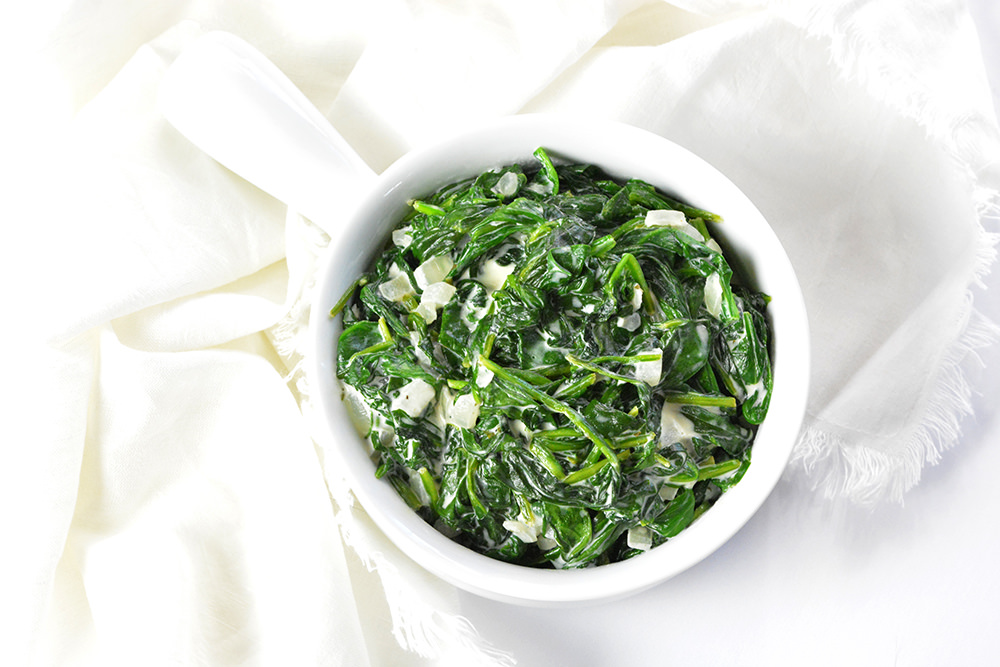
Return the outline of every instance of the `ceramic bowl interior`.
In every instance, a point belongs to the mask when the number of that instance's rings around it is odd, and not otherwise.
[[[313,351],[309,368],[311,389],[327,431],[325,449],[337,459],[360,504],[392,542],[425,569],[467,591],[502,601],[534,605],[556,605],[619,598],[660,583],[704,559],[737,532],[764,502],[783,472],[799,430],[805,406],[809,371],[808,330],[803,300],[793,269],[775,234],[748,198],[719,171],[678,145],[640,129],[617,123],[579,121],[561,117],[528,115],[511,117],[407,154],[378,177],[361,199],[343,234],[331,244],[314,298],[311,328]],[[769,411],[753,445],[752,464],[743,479],[685,531],[664,544],[627,561],[579,570],[542,570],[496,561],[456,544],[419,518],[385,481],[376,479],[368,447],[351,424],[335,374],[336,342],[341,330],[340,318],[329,318],[329,311],[353,281],[366,269],[408,207],[406,203],[462,178],[515,162],[533,163],[532,152],[541,145],[557,160],[595,164],[614,177],[644,179],[670,195],[723,216],[724,222],[712,228],[738,276],[772,297],[768,312],[772,328],[774,388]]]

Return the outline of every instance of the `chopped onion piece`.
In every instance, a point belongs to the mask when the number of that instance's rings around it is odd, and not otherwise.
[[[446,406],[445,421],[458,427],[463,428],[470,429],[474,427],[478,419],[480,408],[473,395],[469,393],[458,396],[449,406]]]
[[[677,230],[700,242],[705,242],[705,238],[702,236],[701,232],[687,222],[685,216],[682,211],[658,209],[648,211],[645,220],[645,226],[666,226]]]
[[[476,381],[477,386],[481,388],[488,386],[492,381],[494,377],[494,372],[486,367],[481,363],[479,363],[477,368]]]
[[[665,209],[656,209],[647,211],[645,219],[645,226],[661,226],[678,227],[687,224],[686,217],[682,211]]]
[[[722,290],[721,278],[718,272],[713,272],[706,280],[704,290],[704,301],[707,309],[711,315],[717,319],[721,319],[722,311],[723,289]]]
[[[436,282],[430,284],[425,287],[421,298],[421,302],[430,304],[439,307],[446,305],[457,290],[454,286],[445,282]]]
[[[490,292],[497,291],[503,287],[507,278],[515,269],[515,265],[502,265],[492,259],[484,262],[476,279]]]
[[[528,543],[534,543],[538,538],[537,527],[527,524],[520,520],[505,520],[502,525],[506,529],[512,533],[523,542]]]
[[[629,528],[627,535],[627,545],[631,548],[645,551],[651,548],[652,544],[652,537],[648,528],[644,526],[637,526]]]
[[[437,310],[446,305],[456,291],[456,287],[444,282],[437,282],[426,286],[421,296],[421,300],[415,311],[422,316],[427,324],[433,323],[437,318]]]
[[[355,428],[358,434],[365,437],[369,434],[372,428],[372,416],[366,400],[362,394],[353,386],[346,383],[342,385],[344,392],[344,401],[346,405],[349,418],[351,423]]]
[[[412,242],[412,237],[410,233],[410,227],[405,227],[394,230],[392,233],[392,241],[397,247],[404,248],[408,247]]]
[[[426,302],[422,300],[414,310],[419,315],[423,318],[426,324],[430,324],[436,321],[437,317],[437,310],[433,304]]]
[[[668,447],[676,443],[683,445],[689,452],[693,451],[693,438],[697,435],[693,422],[682,413],[680,405],[665,400],[661,410],[660,433],[660,444],[664,447]]]
[[[408,296],[416,293],[408,277],[405,273],[401,273],[390,280],[379,285],[378,289],[380,294],[389,301],[399,302]]]
[[[409,486],[419,500],[422,506],[427,506],[431,504],[431,498],[425,486],[424,486],[422,478],[419,472],[415,470],[409,469],[408,472],[408,476]]]
[[[678,487],[671,486],[664,483],[659,489],[658,494],[661,499],[665,501],[669,501],[676,497],[678,491]]]
[[[514,172],[508,171],[501,176],[493,187],[493,191],[505,198],[511,197],[517,192],[519,185],[517,176]]]
[[[543,526],[543,521],[541,517],[531,512],[522,510],[515,519],[508,519],[503,522],[503,527],[511,532],[524,542],[529,543],[535,542],[541,534]]]
[[[454,264],[450,254],[432,257],[421,264],[414,271],[414,276],[417,282],[418,287],[422,290],[426,289],[429,285],[443,281],[455,265]]]
[[[633,287],[633,294],[631,304],[634,310],[638,310],[642,307],[644,293],[642,288],[636,283]]]
[[[617,323],[619,327],[631,332],[635,331],[640,326],[641,320],[640,315],[634,312],[627,316],[618,318]]]
[[[648,361],[641,361],[634,364],[635,368],[635,375],[636,379],[642,381],[651,386],[655,386],[659,383],[662,371],[662,350],[657,349],[640,353],[645,354],[657,353],[658,357],[654,360]]]
[[[537,545],[540,550],[544,552],[549,550],[557,546],[558,544],[554,539],[547,537],[539,535],[537,539]]]
[[[434,398],[436,393],[433,387],[421,378],[416,378],[399,389],[397,394],[392,399],[391,410],[402,410],[412,418],[418,418]]]
[[[518,419],[508,421],[508,428],[511,433],[522,440],[528,443],[532,440],[532,432],[527,427],[524,422]]]

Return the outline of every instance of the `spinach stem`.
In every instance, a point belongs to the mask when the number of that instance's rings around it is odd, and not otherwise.
[[[586,362],[577,358],[571,354],[567,354],[565,358],[571,364],[589,371],[593,374],[598,374],[608,378],[623,382],[638,384],[638,380],[610,371],[592,363]]]
[[[470,460],[466,469],[466,489],[469,496],[470,502],[476,515],[481,518],[486,516],[488,510],[477,495],[475,476],[479,463],[475,460]]]
[[[651,432],[647,432],[633,436],[622,438],[615,438],[612,442],[612,447],[616,449],[634,448],[646,445],[656,438],[656,434]]]
[[[418,200],[411,201],[412,208],[418,212],[429,216],[440,217],[445,215],[446,211],[441,207]]]
[[[554,398],[571,398],[577,396],[585,391],[597,381],[597,374],[592,372],[574,381],[564,383],[558,388],[554,394]]]
[[[692,392],[687,392],[683,393],[666,393],[663,400],[668,403],[709,407],[735,408],[737,404],[735,397],[722,395],[709,395]]]
[[[550,450],[540,444],[533,443],[529,449],[539,461],[556,479],[563,480],[566,475],[561,465]]]
[[[572,485],[587,479],[598,473],[603,468],[612,463],[620,468],[619,461],[627,459],[631,454],[631,450],[625,450],[620,452],[612,459],[605,458],[595,463],[573,472],[565,476],[563,479],[564,484]]]
[[[661,331],[668,332],[690,320],[685,319],[673,319],[655,323],[654,322],[653,327]]]
[[[614,285],[624,272],[633,278],[642,290],[642,298],[647,314],[652,317],[660,310],[657,298],[649,288],[642,270],[635,256],[630,253],[624,253],[612,273],[607,283],[607,290],[612,290]]]
[[[379,353],[394,346],[394,341],[383,341],[372,345],[353,354],[348,361],[348,363],[353,362],[356,358],[367,355]]]
[[[349,302],[356,289],[367,283],[366,279],[363,277],[354,281],[343,294],[331,309],[330,313],[330,317],[333,318],[340,314]]]
[[[575,429],[565,427],[553,429],[536,431],[532,433],[532,439],[555,439],[579,435],[579,432]]]
[[[394,339],[384,317],[380,317],[378,321],[378,327],[381,334],[385,342],[390,344],[394,343]]]
[[[583,415],[565,403],[554,398],[513,374],[507,369],[480,355],[480,363],[507,382],[516,386],[526,394],[550,410],[565,415],[576,428],[591,440],[605,457],[616,469],[620,468],[617,458],[608,441],[602,436],[595,429]]]
[[[730,459],[719,463],[713,463],[705,466],[699,467],[698,480],[710,479],[722,476],[738,469],[741,465],[741,461],[734,459]]]
[[[439,491],[436,481],[430,471],[425,467],[421,467],[418,471],[422,485],[427,492],[432,505],[436,505],[439,498]]]
[[[551,452],[565,452],[578,450],[590,441],[581,435],[574,429],[569,429],[574,432],[569,436],[562,439],[536,438],[538,439],[533,441],[533,445],[543,447]]]

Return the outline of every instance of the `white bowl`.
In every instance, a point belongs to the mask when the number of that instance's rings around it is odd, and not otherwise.
[[[808,327],[800,289],[786,254],[764,218],[735,185],[706,162],[664,138],[627,125],[541,115],[510,117],[408,154],[389,167],[360,198],[358,206],[338,244],[330,248],[314,298],[311,323],[313,353],[309,369],[311,390],[328,430],[328,442],[358,500],[380,529],[406,554],[429,571],[467,591],[498,600],[531,605],[554,605],[618,598],[646,589],[698,563],[732,537],[764,502],[782,474],[801,425],[808,386]],[[532,152],[541,145],[559,160],[595,164],[614,177],[643,179],[670,195],[723,216],[725,222],[712,228],[735,271],[773,298],[767,310],[772,327],[774,387],[768,415],[760,427],[752,451],[752,463],[743,479],[685,531],[658,547],[626,561],[579,570],[544,570],[501,562],[462,547],[435,530],[410,509],[385,480],[377,480],[366,442],[358,435],[341,400],[341,390],[335,375],[336,344],[341,330],[340,318],[329,318],[329,310],[371,262],[407,209],[407,200],[423,197],[454,181],[514,162],[533,163]]]

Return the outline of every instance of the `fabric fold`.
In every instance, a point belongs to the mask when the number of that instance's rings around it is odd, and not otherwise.
[[[171,660],[184,664],[514,664],[517,647],[492,647],[462,617],[457,591],[419,569],[375,528],[323,452],[301,363],[308,351],[307,322],[327,233],[203,155],[168,125],[155,108],[156,83],[179,50],[205,30],[228,29],[254,44],[284,70],[377,172],[413,148],[489,118],[517,113],[554,112],[624,121],[662,135],[706,158],[745,191],[772,224],[799,274],[809,311],[815,359],[807,421],[788,472],[809,493],[859,503],[900,502],[926,469],[957,444],[971,389],[962,364],[997,337],[997,327],[976,313],[973,289],[995,262],[1000,162],[1000,136],[972,24],[962,1],[613,0],[457,3],[416,1],[259,3],[244,8],[213,0],[193,0],[169,9],[76,0],[67,3],[43,51],[66,80],[40,98],[78,111],[67,127],[31,131],[22,182],[3,260],[4,282],[12,294],[12,379],[20,399],[4,423],[7,460],[0,473],[3,534],[17,536],[12,563],[0,576],[15,616],[7,664],[138,664]]]

